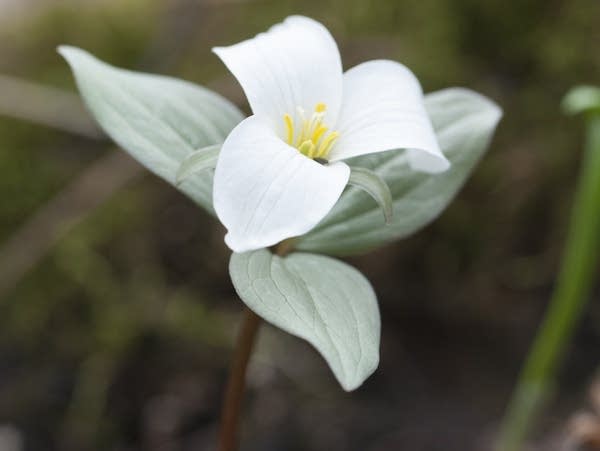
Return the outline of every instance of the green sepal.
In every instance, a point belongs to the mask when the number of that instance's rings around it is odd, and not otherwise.
[[[389,187],[382,177],[373,171],[366,168],[356,167],[351,167],[351,171],[348,184],[356,187],[364,191],[372,197],[378,204],[381,208],[384,216],[385,223],[390,225],[393,214],[393,206],[392,195]]]
[[[176,173],[176,185],[180,184],[190,176],[204,171],[214,169],[216,165],[222,144],[217,144],[215,145],[207,146],[197,150],[190,154],[184,159]]]

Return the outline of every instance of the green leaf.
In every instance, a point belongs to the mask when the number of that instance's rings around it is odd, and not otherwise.
[[[157,175],[174,185],[176,184],[176,173],[186,157],[199,148],[222,143],[233,127],[243,119],[241,112],[227,100],[212,91],[185,81],[167,77],[134,72],[113,67],[99,60],[82,49],[61,45],[59,52],[69,63],[74,73],[80,91],[90,111],[107,134],[120,146],[142,164]],[[178,187],[195,201],[212,213],[212,171],[204,171],[190,176]]]
[[[326,360],[342,387],[348,391],[355,389],[377,368],[379,360],[380,318],[375,294],[368,281],[360,272],[343,262],[324,256],[302,253],[294,253],[286,257],[280,257],[272,254],[266,249],[241,254],[233,253],[230,262],[230,274],[237,293],[246,305],[265,320],[282,329],[307,341],[315,347]]]
[[[393,208],[391,191],[385,181],[378,175],[369,169],[356,167],[351,167],[351,171],[348,184],[363,190],[373,198],[382,209],[385,223],[390,225],[393,213]]]
[[[600,112],[600,87],[585,85],[582,85],[571,88],[562,100],[562,109],[568,114],[576,114],[584,112],[593,111]]]
[[[317,227],[297,241],[296,246],[300,250],[338,255],[357,254],[383,245],[391,241],[411,235],[435,219],[447,206],[465,182],[474,167],[486,150],[501,115],[499,107],[488,99],[472,91],[460,88],[452,88],[426,95],[425,104],[434,126],[440,147],[453,166],[447,171],[439,174],[426,174],[410,170],[403,150],[388,151],[355,158],[348,161],[349,165],[369,168],[384,180],[391,190],[393,201],[393,219],[389,225],[382,223],[378,209],[364,192],[354,189],[346,190],[332,211]]]
[[[220,150],[222,146],[219,144],[215,145],[204,147],[188,155],[181,164],[176,174],[176,184],[179,185],[186,179],[192,175],[215,168]]]

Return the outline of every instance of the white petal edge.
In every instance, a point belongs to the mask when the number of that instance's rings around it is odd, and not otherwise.
[[[227,47],[215,47],[213,50],[237,79],[244,91],[254,114],[268,117],[280,136],[284,133],[283,114],[289,114],[293,119],[298,120],[298,107],[303,108],[309,116],[318,102],[327,104],[326,123],[336,123],[342,98],[343,76],[341,61],[337,45],[328,30],[320,23],[304,16],[292,16],[255,37]]]
[[[450,165],[440,149],[430,120],[425,109],[422,90],[418,81],[411,71],[400,63],[387,60],[375,60],[356,65],[344,74],[343,102],[336,128],[341,135],[330,155],[330,160],[335,161],[366,154],[395,149],[408,149],[407,156],[412,167],[417,170],[434,173],[445,171]]]
[[[274,245],[285,239],[306,234],[324,218],[340,197],[349,178],[350,168],[343,162],[322,165],[304,156],[278,138],[263,117],[251,116],[240,123],[225,140],[220,154],[215,173],[213,200],[217,215],[228,231],[225,241],[234,252],[244,252]]]

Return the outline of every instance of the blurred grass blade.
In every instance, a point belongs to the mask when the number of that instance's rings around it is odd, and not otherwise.
[[[95,124],[85,109],[82,100],[75,94],[67,91],[22,80],[4,75],[0,75],[0,115],[6,116],[48,126],[54,128],[85,137],[102,140],[105,136]]]
[[[594,280],[594,276],[597,266],[600,243],[600,113],[588,110],[587,124],[587,137],[578,186],[574,202],[564,256],[554,293],[548,310],[536,337],[509,405],[500,434],[497,451],[517,451],[522,449],[522,444],[545,400],[550,395],[555,379],[555,373],[582,313]]]
[[[0,247],[0,299],[14,288],[21,278],[43,258],[49,249],[92,211],[107,200],[117,191],[143,173],[143,168],[132,159],[120,151],[110,151],[92,164],[41,208]]]
[[[179,185],[187,178],[193,174],[206,170],[213,169],[215,168],[220,150],[222,146],[221,144],[217,144],[201,148],[187,156],[185,160],[181,164],[176,174],[176,184]]]
[[[585,85],[580,85],[570,90],[564,98],[562,104],[563,110],[568,114],[575,114],[584,112],[593,113],[593,112],[600,113],[600,87]]]
[[[378,204],[381,208],[383,212],[385,223],[389,224],[391,221],[393,213],[393,207],[391,191],[385,181],[377,174],[369,169],[356,167],[351,167],[351,172],[348,184],[359,188],[369,194]]]

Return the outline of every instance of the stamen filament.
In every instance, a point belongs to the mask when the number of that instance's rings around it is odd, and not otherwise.
[[[324,138],[320,145],[316,154],[316,158],[322,158],[326,157],[330,150],[333,145],[339,136],[339,132],[333,132]]]
[[[302,154],[310,158],[312,158],[314,153],[315,147],[314,143],[310,140],[305,140],[300,146],[298,149]]]
[[[315,144],[318,142],[321,137],[328,129],[328,128],[321,125],[315,130],[315,131],[312,136],[311,139]]]
[[[307,138],[307,136],[309,128],[309,122],[305,119],[303,119],[302,123],[302,127],[300,135],[298,138],[297,144],[298,146],[302,145]]]
[[[286,134],[287,138],[286,142],[291,145],[292,143],[293,145],[293,138],[294,132],[293,121],[290,115],[288,114],[284,114],[284,119],[286,127]]]

